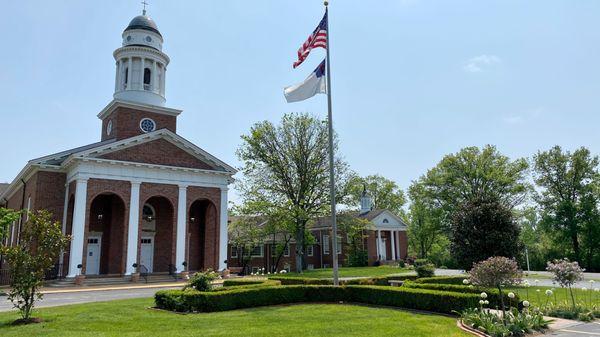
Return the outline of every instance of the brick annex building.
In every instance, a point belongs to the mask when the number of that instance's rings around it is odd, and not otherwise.
[[[165,78],[169,57],[162,52],[163,38],[153,20],[144,14],[134,17],[122,34],[122,46],[113,52],[116,63],[114,98],[97,116],[102,122],[100,142],[30,160],[9,186],[0,189],[0,202],[9,208],[34,210],[47,209],[62,223],[64,233],[72,235],[70,247],[57,262],[59,275],[70,277],[79,275],[128,276],[137,271],[152,273],[175,273],[185,270],[194,271],[209,268],[220,270],[226,269],[227,247],[227,192],[236,170],[177,134],[177,117],[182,111],[165,106]],[[11,225],[7,244],[18,245],[22,226],[27,222],[24,218]]]
[[[369,228],[365,232],[364,246],[368,256],[368,265],[387,264],[407,258],[408,249],[407,226],[400,217],[389,210],[383,209],[373,209],[372,201],[365,188],[362,192],[360,210],[352,216],[369,221]],[[275,238],[269,236],[264,238],[263,244],[255,247],[251,253],[246,272],[257,272],[259,268],[264,268],[265,272],[274,269],[273,266],[277,266],[279,270],[294,271],[296,266],[295,255],[296,244],[292,238],[278,265],[276,261],[276,243],[283,242],[282,237],[276,234]],[[307,246],[305,252],[306,269],[327,268],[332,266],[334,253],[332,243],[332,229],[330,217],[319,217],[313,221],[309,229],[315,240],[315,244]],[[232,272],[240,272],[244,264],[242,260],[241,250],[229,243],[228,255],[228,265]],[[349,238],[341,229],[338,234],[337,247],[338,260],[341,265],[346,265],[347,259]],[[257,225],[265,225],[258,218]],[[238,220],[238,217],[232,217],[231,222]],[[229,233],[231,239],[236,233]]]

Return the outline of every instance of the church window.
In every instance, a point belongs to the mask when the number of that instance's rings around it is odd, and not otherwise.
[[[389,223],[389,221],[387,218],[383,220],[383,223]]]
[[[146,41],[148,42],[152,42],[152,38],[150,36],[146,36]]]
[[[145,118],[140,121],[140,127],[142,131],[146,133],[154,131],[156,129],[156,125],[154,121],[153,120],[148,118]]]
[[[124,71],[124,87],[126,90],[128,83],[128,73],[129,75],[128,67],[126,67]]]
[[[132,37],[131,36],[127,36],[126,40],[127,38],[127,41],[131,41],[132,39]]]
[[[107,125],[106,129],[106,133],[107,135],[111,135],[112,131],[112,129],[113,125],[112,120],[110,120]]]
[[[151,71],[149,68],[145,68],[144,71],[144,76],[143,80],[144,86],[144,90],[150,90],[151,76]]]

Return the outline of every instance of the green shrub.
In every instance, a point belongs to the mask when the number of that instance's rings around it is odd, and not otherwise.
[[[468,277],[466,276],[439,276],[435,277],[419,278],[414,282],[421,283],[426,283],[445,284],[449,284],[462,285],[464,279]]]
[[[194,290],[174,290],[160,291],[155,294],[155,303],[158,308],[181,312],[210,312],[271,305],[307,302],[335,302],[344,301],[432,311],[444,313],[450,313],[477,306],[479,298],[478,294],[470,294],[438,291],[425,289],[417,289],[375,286],[359,286],[353,285],[340,287],[317,285],[294,285],[290,286],[276,286],[232,289],[227,291],[201,292]]]
[[[465,293],[474,294],[480,294],[484,291],[488,296],[487,300],[490,302],[490,307],[500,306],[501,304],[499,292],[497,289],[489,289],[476,287],[472,287],[464,285],[443,284],[427,283],[419,283],[408,281],[403,284],[403,287],[409,288],[420,289],[425,289],[441,291],[445,291]],[[505,303],[510,303],[511,305],[516,307],[519,302],[519,297],[515,294],[515,299],[510,299],[507,293],[503,294]]]
[[[415,270],[419,278],[433,277],[435,273],[435,266],[430,263],[427,263],[423,264],[415,265]]]
[[[417,279],[417,275],[396,275],[394,276],[384,276],[368,278],[359,278],[348,280],[340,280],[341,285],[389,285],[389,280],[413,280]],[[272,276],[268,279],[280,281],[282,285],[332,285],[333,281],[330,279],[319,279],[298,277]]]
[[[399,268],[405,268],[406,264],[405,261],[401,260],[400,260],[398,264]]]
[[[430,263],[430,261],[426,259],[416,259],[414,262],[414,266],[416,267],[428,264]]]
[[[208,271],[202,272],[198,272],[193,275],[188,281],[185,288],[189,288],[194,289],[200,291],[208,291],[212,290],[213,286],[212,285],[212,281],[216,280],[220,276],[218,274],[210,269],[206,270]]]
[[[223,287],[213,289],[213,291],[223,291],[238,288],[262,287],[269,286],[276,286],[281,285],[281,282],[277,280],[261,279],[263,280],[257,279],[235,279],[233,280],[225,280],[223,283]]]

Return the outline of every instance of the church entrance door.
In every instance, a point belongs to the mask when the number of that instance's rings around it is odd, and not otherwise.
[[[141,237],[141,262],[140,264],[146,267],[148,273],[153,273],[153,266],[154,244],[154,237]]]

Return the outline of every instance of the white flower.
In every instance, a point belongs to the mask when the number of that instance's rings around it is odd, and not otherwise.
[[[515,294],[513,292],[509,292],[508,295],[508,296],[510,299],[514,299],[515,298]]]
[[[469,280],[467,279],[465,279],[461,282],[465,285],[469,284]]]
[[[594,291],[596,292],[600,292],[600,288],[595,288]]]
[[[472,289],[475,287],[472,285],[467,286],[471,289]]]
[[[529,307],[530,305],[530,303],[529,302],[525,300],[525,301],[522,302],[524,308],[525,307]]]
[[[532,319],[532,316],[528,314],[527,316],[526,314],[526,319]]]
[[[485,303],[485,301],[484,300],[480,300],[479,303],[480,305],[484,305]]]
[[[523,284],[525,287],[529,287],[530,285],[531,284],[527,281],[529,280],[525,280],[523,283]]]
[[[484,292],[483,291],[480,295],[480,296],[482,299],[486,299],[488,295]]]
[[[585,291],[589,290],[585,287],[584,286],[581,290],[585,292]]]
[[[535,291],[539,293],[539,292],[542,290],[538,289]]]
[[[488,305],[489,303],[488,299],[487,301],[486,299],[484,302],[485,305]]]
[[[546,290],[545,293],[548,297],[549,296],[553,295],[553,291],[551,290]]]
[[[539,280],[535,279],[537,280],[534,280],[534,282],[537,286],[539,282]]]
[[[590,280],[589,283],[593,285],[595,282],[594,280]]]

